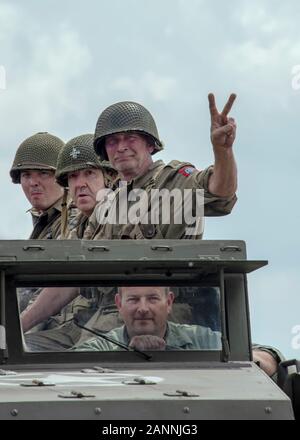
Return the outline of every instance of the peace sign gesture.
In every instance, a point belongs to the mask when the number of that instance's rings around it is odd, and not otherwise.
[[[236,94],[231,94],[221,113],[219,113],[215,103],[215,97],[211,92],[208,96],[210,113],[211,117],[211,141],[215,150],[219,150],[219,152],[221,148],[231,148],[235,139],[236,129],[236,124],[234,118],[228,117],[228,113],[229,113],[236,98]]]

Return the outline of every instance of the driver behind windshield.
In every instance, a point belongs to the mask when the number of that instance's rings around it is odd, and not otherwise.
[[[221,335],[218,331],[213,331],[208,327],[197,325],[178,324],[168,320],[174,300],[174,293],[170,291],[168,287],[148,286],[136,286],[132,287],[125,286],[119,287],[118,292],[115,296],[115,302],[120,314],[124,321],[124,325],[112,330],[105,334],[112,339],[120,343],[125,344],[132,348],[143,351],[148,350],[179,350],[183,349],[190,350],[219,350],[221,347]],[[122,349],[117,345],[100,337],[95,337],[76,347],[76,351],[112,351]]]

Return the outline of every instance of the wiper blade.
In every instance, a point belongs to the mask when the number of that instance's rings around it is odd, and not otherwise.
[[[152,356],[138,349],[130,347],[126,344],[120,342],[112,338],[101,332],[96,331],[89,328],[85,326],[80,324],[74,319],[74,322],[76,326],[104,339],[126,350],[127,351],[134,352],[139,355],[141,356],[148,361],[152,359]]]

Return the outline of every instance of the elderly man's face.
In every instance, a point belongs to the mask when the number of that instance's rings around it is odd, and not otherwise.
[[[105,187],[103,173],[101,169],[93,168],[87,168],[68,173],[68,184],[71,197],[74,202],[76,206],[81,212],[87,216],[91,215],[96,205],[97,201],[97,193]]]
[[[124,319],[128,334],[130,338],[139,335],[155,335],[163,338],[166,330],[166,325],[168,316],[171,310],[174,299],[174,294],[171,292],[167,292],[165,287],[148,286],[138,287],[122,287],[120,292],[116,295],[116,303],[120,313]]]
[[[21,171],[20,180],[22,188],[29,202],[31,203],[32,207],[39,211],[46,211],[50,207],[57,202],[60,197],[62,197],[63,192],[63,188],[59,185],[57,183],[55,179],[54,171],[48,170],[31,170],[27,170]]]
[[[130,178],[142,175],[149,167],[152,162],[151,154],[153,151],[154,147],[148,143],[147,139],[142,135],[136,132],[123,132],[110,135],[105,138],[105,147],[110,162],[119,173],[126,178],[128,174]]]

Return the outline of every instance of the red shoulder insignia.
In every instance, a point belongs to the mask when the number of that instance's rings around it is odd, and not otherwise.
[[[185,166],[181,168],[180,168],[178,172],[184,176],[187,177],[191,175],[192,174],[197,171],[196,168],[189,166]]]

